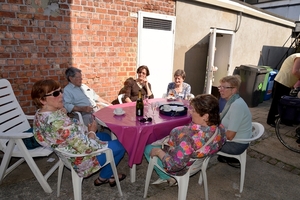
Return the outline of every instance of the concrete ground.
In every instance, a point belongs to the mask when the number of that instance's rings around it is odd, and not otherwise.
[[[285,199],[291,200],[300,198],[300,154],[292,152],[284,147],[277,138],[275,133],[275,129],[266,124],[266,119],[268,111],[270,105],[270,101],[265,101],[258,106],[250,109],[253,116],[253,121],[259,122],[265,126],[265,132],[261,139],[251,144],[248,151],[245,180],[243,192],[239,194],[240,170],[218,162],[215,155],[210,161],[209,167],[207,170],[209,199],[216,200],[232,200],[236,199],[249,200],[253,200],[260,199],[264,200]],[[62,183],[60,197],[57,197],[57,171],[48,180],[50,186],[54,191],[50,194],[45,193],[33,175],[26,163],[24,163],[8,175],[3,181],[0,186],[0,200],[23,199],[28,199],[32,200],[39,199],[73,199],[73,191],[70,171],[65,168]],[[98,174],[83,180],[82,187],[82,196],[84,200],[101,199],[122,199],[126,200],[133,199],[143,199],[145,177],[148,163],[144,159],[141,164],[137,166],[137,180],[134,184],[130,182],[129,173],[129,168],[127,165],[128,158],[126,154],[118,167],[118,172],[126,173],[128,177],[121,183],[123,194],[121,198],[116,187],[112,188],[107,184],[96,188],[92,182],[97,178]],[[177,199],[178,187],[170,187],[165,184],[160,185],[150,185],[147,199],[151,200],[157,199],[166,200]],[[204,193],[203,186],[198,185],[199,173],[190,178],[187,199],[204,199]],[[42,172],[46,172],[54,163],[58,158],[53,153],[50,157],[55,158],[54,162],[48,162],[49,157],[45,158],[39,158],[35,159]],[[157,176],[154,172],[152,175],[152,181],[157,180]],[[1,160],[4,154],[0,154]]]

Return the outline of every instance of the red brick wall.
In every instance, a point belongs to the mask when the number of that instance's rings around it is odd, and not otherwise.
[[[0,78],[8,79],[11,83],[18,99],[26,114],[32,114],[36,110],[31,101],[30,94],[33,83],[41,79],[51,78],[59,81],[63,86],[67,84],[64,74],[65,69],[70,65],[80,68],[83,72],[84,82],[93,88],[102,97],[111,101],[115,98],[125,79],[130,76],[135,76],[137,49],[137,18],[130,17],[130,13],[136,13],[140,11],[153,12],[162,14],[175,15],[175,0],[169,0],[0,0]]]

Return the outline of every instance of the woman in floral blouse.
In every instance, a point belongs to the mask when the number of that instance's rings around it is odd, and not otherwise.
[[[159,157],[158,164],[170,174],[179,175],[186,173],[191,158],[203,158],[217,152],[223,145],[226,139],[224,126],[220,124],[220,120],[218,100],[214,96],[207,94],[203,94],[197,96],[191,100],[189,110],[193,121],[187,126],[181,126],[173,129],[170,134],[168,145],[163,150],[160,146],[148,145],[145,149],[144,154],[148,161],[150,157],[156,156]],[[155,168],[156,171],[160,178],[152,184],[158,184],[168,181],[170,186],[174,185],[177,181],[159,170]],[[217,134],[211,143],[207,145],[203,150],[197,152],[214,134],[218,127]]]
[[[174,76],[174,82],[169,83],[167,89],[167,96],[173,96],[177,98],[186,99],[188,99],[188,95],[192,94],[191,93],[191,86],[187,83],[184,82],[186,75],[184,70],[179,69],[175,71]],[[174,94],[170,95],[170,92]]]
[[[87,127],[76,119],[71,119],[66,115],[66,111],[63,107],[63,93],[60,84],[53,80],[40,80],[34,84],[31,92],[31,96],[34,103],[38,109],[36,113],[33,127],[35,139],[44,147],[57,148],[63,149],[65,151],[75,154],[90,153],[99,149],[107,147],[112,149],[115,162],[117,165],[123,157],[125,152],[124,147],[120,144],[118,140],[112,140],[108,134],[104,133],[95,133],[97,129],[97,124],[94,119]],[[73,157],[68,158],[71,163],[73,168],[80,177],[86,177],[98,171],[102,165],[106,162],[106,158],[105,153],[97,156]],[[94,185],[97,186],[107,183],[112,187],[116,185],[110,165],[106,165],[101,169],[100,176],[94,181]],[[127,177],[123,174],[119,174],[119,180],[121,181]]]

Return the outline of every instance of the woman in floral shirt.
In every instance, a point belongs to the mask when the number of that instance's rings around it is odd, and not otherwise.
[[[173,96],[177,97],[175,98],[187,99],[191,92],[191,86],[187,83],[184,82],[186,75],[184,71],[184,70],[179,69],[175,71],[174,76],[174,82],[169,83],[167,89],[167,95],[170,96],[170,91],[174,92],[173,93]]]
[[[155,156],[159,157],[158,164],[168,172],[168,173],[176,175],[182,175],[188,170],[187,166],[190,166],[190,158],[203,158],[217,152],[223,145],[226,139],[224,126],[220,124],[220,120],[218,100],[214,96],[206,94],[199,95],[190,101],[190,113],[193,121],[187,126],[182,126],[174,128],[171,132],[168,142],[168,146],[164,146],[164,150],[158,146],[150,145],[146,146],[144,154],[148,160],[151,157]],[[157,184],[168,181],[170,186],[174,185],[177,181],[159,170],[155,168],[156,171],[160,178],[153,184]],[[201,148],[214,134],[216,130],[218,127],[217,133],[212,142],[202,149]]]
[[[66,111],[63,107],[63,93],[59,83],[53,80],[40,80],[34,84],[31,92],[31,96],[34,103],[38,109],[36,113],[33,127],[35,139],[44,147],[57,148],[63,149],[65,151],[75,154],[90,153],[99,149],[108,147],[108,148],[112,149],[115,162],[117,165],[123,157],[125,152],[124,147],[120,144],[118,140],[112,140],[108,134],[104,133],[95,133],[97,129],[97,123],[94,121],[86,127],[85,125],[80,123],[77,119],[72,119],[67,116]],[[71,163],[73,168],[80,177],[86,177],[98,171],[102,165],[106,162],[106,158],[105,153],[97,156],[72,157],[68,158]],[[95,180],[94,185],[97,186],[107,183],[112,187],[116,185],[110,165],[106,165],[101,170],[99,178]],[[125,179],[127,175],[119,174],[119,180]]]

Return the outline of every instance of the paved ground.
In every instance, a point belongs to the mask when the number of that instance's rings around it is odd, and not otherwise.
[[[244,189],[242,193],[239,193],[239,186],[240,170],[218,162],[214,156],[211,160],[207,171],[208,181],[209,198],[213,200],[231,200],[236,199],[249,200],[264,199],[262,200],[286,199],[291,200],[300,198],[300,154],[292,152],[287,149],[280,143],[276,137],[274,128],[272,128],[265,123],[268,110],[271,102],[267,101],[254,108],[250,108],[253,116],[253,121],[262,123],[265,127],[265,132],[261,139],[252,144],[248,150],[247,163]],[[25,162],[20,167],[15,170],[5,178],[0,186],[0,200],[17,199],[73,199],[73,194],[71,178],[70,170],[64,169],[60,198],[56,197],[57,188],[57,171],[47,180],[54,191],[50,194],[46,194],[38,183]],[[97,174],[84,180],[82,186],[83,200],[100,199],[122,199],[126,200],[133,199],[143,199],[144,183],[147,167],[147,163],[144,159],[142,164],[137,166],[137,182],[131,184],[129,177],[122,181],[121,185],[124,197],[120,197],[116,187],[112,188],[107,185],[96,187],[92,184],[95,178],[96,180]],[[158,199],[169,200],[177,198],[178,187],[169,187],[165,184],[160,185],[150,185],[147,199],[151,200]],[[198,185],[199,173],[190,178],[187,199],[204,199],[204,195],[203,186]],[[42,172],[46,172],[54,163],[47,162],[48,158],[35,159]],[[118,171],[126,173],[129,176],[129,169],[127,165],[127,155],[118,166]],[[157,176],[154,172],[152,176],[152,181],[157,180]],[[50,157],[57,159],[53,153]],[[0,159],[2,159],[3,154],[0,154]]]

